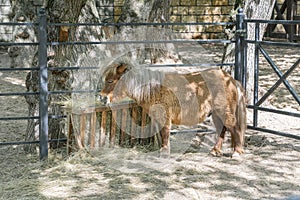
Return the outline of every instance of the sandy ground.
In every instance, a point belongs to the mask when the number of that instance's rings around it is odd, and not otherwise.
[[[76,152],[67,158],[64,149],[50,153],[48,162],[38,162],[38,155],[30,155],[23,152],[22,146],[0,146],[0,199],[167,199],[219,199],[223,200],[236,199],[262,199],[293,200],[300,199],[300,141],[256,131],[247,130],[245,154],[239,158],[233,160],[230,156],[230,150],[228,138],[224,147],[224,157],[212,157],[208,153],[212,145],[211,134],[206,133],[200,134],[190,133],[173,135],[171,139],[171,156],[167,159],[159,158],[157,151],[147,151],[143,148],[104,148],[100,150]],[[285,131],[299,135],[300,127],[300,118],[292,118],[268,113],[260,115],[259,124],[268,128]],[[26,126],[26,120],[20,121],[0,121],[0,142],[21,141],[24,137]],[[0,72],[0,93],[25,91],[24,83],[26,72]],[[27,105],[23,97],[11,96],[7,97],[0,97],[1,117],[8,116],[22,116],[27,114]],[[285,71],[298,58],[300,54],[298,49],[283,48],[280,52],[272,48],[268,50]],[[269,106],[298,112],[299,106],[292,102],[292,98],[281,88],[269,100]],[[271,70],[267,70],[267,64],[263,60],[263,78],[260,83],[264,88],[268,88],[274,80]],[[210,49],[209,54],[214,59],[220,56],[221,47],[208,45],[203,48]],[[299,85],[299,66],[291,79],[292,84]],[[7,63],[5,55],[1,54],[1,66]]]

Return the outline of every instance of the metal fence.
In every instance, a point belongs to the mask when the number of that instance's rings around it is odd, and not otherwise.
[[[259,115],[258,111],[280,114],[280,115],[289,116],[300,118],[300,113],[296,111],[284,111],[281,109],[267,108],[262,105],[267,99],[282,83],[293,97],[293,100],[300,106],[299,90],[292,86],[287,79],[295,70],[299,66],[300,60],[299,57],[285,73],[282,72],[269,55],[263,46],[282,47],[288,47],[299,48],[300,44],[295,42],[267,41],[259,40],[260,36],[260,26],[263,24],[281,24],[285,26],[300,25],[300,20],[259,20],[245,19],[242,9],[238,10],[236,26],[236,45],[235,52],[236,50],[235,61],[235,79],[240,80],[243,86],[246,87],[247,77],[247,56],[249,45],[251,44],[255,45],[254,68],[254,88],[245,88],[250,90],[253,89],[253,101],[248,102],[248,108],[253,110],[253,115],[252,124],[248,124],[248,128],[251,129],[266,132],[277,135],[284,136],[296,139],[300,139],[300,135],[283,132],[259,126],[258,123]],[[270,69],[273,69],[278,78],[275,84],[273,85],[259,98],[259,92],[260,84],[259,86],[260,66],[260,53],[266,60],[269,65]],[[250,23],[255,24],[255,39],[247,39],[247,28]]]
[[[290,116],[300,118],[300,113],[296,111],[285,111],[281,109],[267,108],[262,105],[274,92],[282,83],[287,91],[292,95],[293,99],[297,106],[300,106],[299,87],[299,82],[296,83],[294,88],[288,79],[299,65],[300,63],[300,58],[297,58],[295,62],[283,73],[278,66],[272,59],[265,48],[265,46],[270,46],[275,48],[280,47],[288,47],[299,48],[300,44],[298,43],[289,42],[259,41],[260,24],[278,24],[291,25],[300,24],[299,20],[290,21],[282,20],[280,21],[276,20],[245,20],[245,23],[255,23],[255,40],[245,40],[245,49],[249,43],[255,45],[255,49],[254,82],[254,97],[253,102],[248,105],[248,108],[253,109],[253,124],[248,126],[248,128],[288,137],[296,139],[300,139],[300,134],[294,134],[286,133],[258,126],[258,121],[259,115],[258,111],[261,111],[270,113],[274,113],[286,116]],[[259,77],[261,72],[260,61],[260,54],[266,60],[269,66],[274,72],[278,78],[274,84],[259,98]]]
[[[258,127],[257,125],[258,111],[272,112],[295,117],[300,117],[299,113],[288,112],[274,109],[265,108],[260,106],[263,101],[277,88],[279,84],[283,82],[298,103],[300,105],[299,97],[296,91],[291,87],[286,79],[290,74],[299,64],[299,60],[291,67],[289,71],[283,74],[277,69],[275,64],[265,55],[270,64],[275,70],[279,77],[279,79],[276,83],[262,98],[258,99],[258,91],[259,59],[258,55],[259,51],[265,54],[261,44],[274,45],[289,45],[295,47],[299,47],[300,45],[296,43],[285,43],[258,41],[258,35],[254,41],[246,39],[246,31],[247,23],[256,23],[256,34],[259,33],[259,23],[275,23],[275,21],[249,20],[246,20],[241,10],[237,15],[236,29],[236,37],[234,41],[220,39],[202,40],[196,40],[178,39],[170,42],[183,44],[186,43],[196,43],[200,44],[219,43],[235,43],[235,63],[222,63],[206,64],[201,66],[210,66],[235,65],[235,78],[241,81],[244,87],[246,84],[247,48],[248,44],[255,44],[256,49],[255,66],[255,83],[253,104],[250,103],[248,107],[253,110],[253,124],[248,126],[249,128],[261,131],[272,133],[279,135],[300,139],[300,135],[285,133]],[[48,131],[48,122],[49,118],[61,117],[63,116],[49,116],[48,109],[48,96],[51,95],[51,91],[48,91],[48,73],[50,69],[47,66],[47,46],[64,45],[85,45],[92,44],[101,45],[105,44],[126,43],[126,41],[122,41],[112,42],[108,41],[104,42],[77,42],[73,41],[69,42],[47,42],[47,26],[61,26],[62,24],[47,24],[47,17],[45,12],[42,8],[39,15],[39,19],[38,23],[23,23],[22,25],[34,26],[37,27],[38,33],[38,42],[30,43],[17,43],[1,42],[0,46],[38,45],[38,66],[30,68],[0,68],[0,71],[35,70],[39,70],[39,91],[35,93],[22,92],[0,93],[0,97],[4,96],[15,95],[21,96],[30,95],[39,95],[39,116],[27,117],[29,116],[15,117],[11,117],[1,116],[0,119],[4,121],[11,120],[39,119],[39,141],[23,141],[13,142],[9,141],[5,142],[0,141],[0,145],[15,145],[35,143],[39,143],[40,153],[40,158],[44,159],[48,157],[48,142],[56,142],[49,140]],[[221,22],[219,23],[146,23],[124,24],[105,23],[93,24],[63,24],[69,26],[79,26],[83,25],[87,26],[91,25],[104,26],[154,26],[163,25],[167,26],[178,25],[220,25],[225,26],[234,24],[230,22]],[[146,42],[165,43],[171,41],[130,41],[132,42],[141,43]],[[285,23],[289,24],[294,23],[300,23],[299,21],[276,21],[276,23]],[[64,67],[63,70],[78,70],[78,67]],[[2,25],[21,25],[18,23],[0,23],[0,27]],[[68,93],[75,92],[77,91],[59,91],[62,93]],[[65,139],[59,141],[65,141]]]

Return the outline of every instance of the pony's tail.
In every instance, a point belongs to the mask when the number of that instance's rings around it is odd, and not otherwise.
[[[241,142],[240,140],[242,147],[244,144],[245,138],[245,134],[247,126],[246,100],[246,94],[244,89],[240,83],[238,82],[236,82],[236,83],[238,98],[236,112],[237,127],[240,131],[240,135],[239,135]]]

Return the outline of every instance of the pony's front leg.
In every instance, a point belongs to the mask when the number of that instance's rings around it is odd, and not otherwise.
[[[160,156],[165,158],[169,157],[170,153],[170,126],[164,126],[160,131],[162,141],[160,151]]]
[[[214,147],[213,148],[210,153],[211,154],[215,156],[221,156],[222,154],[222,147],[226,131],[227,130],[225,126],[223,126],[223,128]]]

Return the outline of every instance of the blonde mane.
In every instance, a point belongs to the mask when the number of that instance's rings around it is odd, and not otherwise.
[[[151,96],[155,95],[159,91],[163,84],[165,75],[163,71],[155,71],[151,70],[144,65],[133,63],[127,58],[122,57],[114,61],[102,68],[103,73],[103,79],[110,74],[117,74],[117,67],[122,65],[126,65],[126,71],[122,75],[115,88],[115,90],[122,89],[126,88],[127,95],[138,103],[146,102],[150,100]],[[117,92],[119,91],[114,91]]]
[[[123,84],[126,85],[127,93],[128,95],[139,103],[144,102],[149,102],[150,98],[158,92],[161,88],[163,84],[164,80],[164,73],[160,71],[154,71],[141,67],[141,69],[132,69],[127,72],[123,75],[119,81],[119,84]]]

